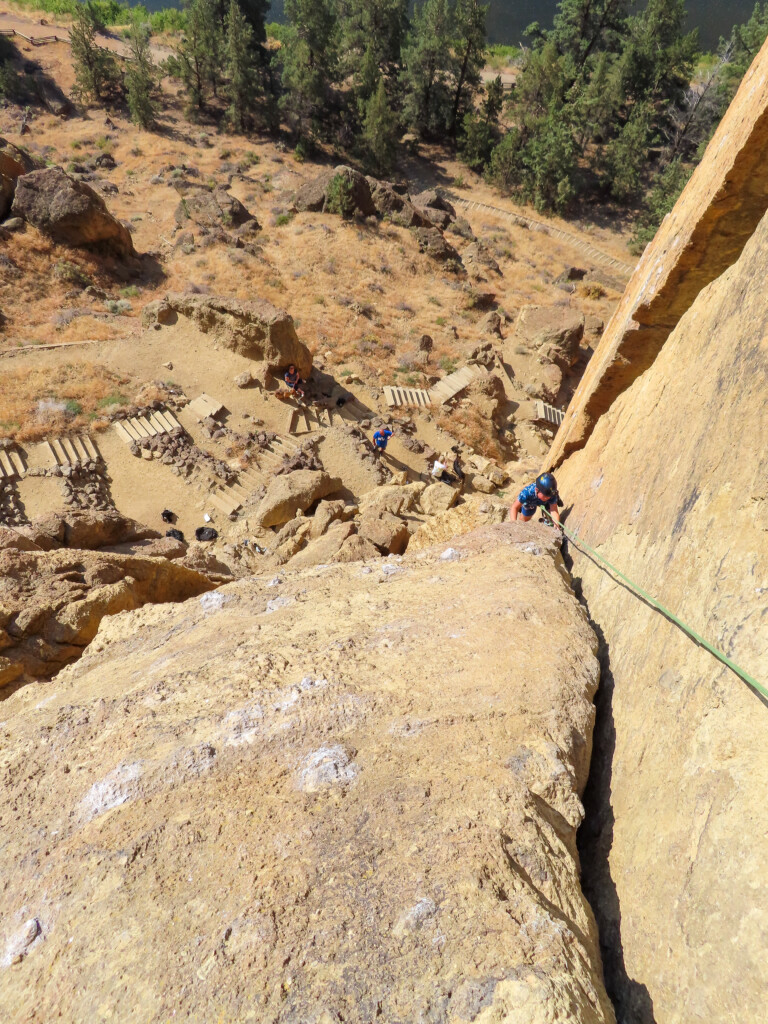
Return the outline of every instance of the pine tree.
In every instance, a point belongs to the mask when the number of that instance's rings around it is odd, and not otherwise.
[[[460,147],[461,157],[471,169],[479,171],[485,168],[500,137],[499,120],[503,104],[503,87],[501,77],[498,77],[487,84],[485,97],[479,110],[466,113],[463,120],[463,136]]]
[[[380,75],[390,76],[400,67],[401,51],[407,27],[407,0],[339,0],[339,11],[343,76],[352,78],[355,95],[358,100],[367,101],[377,89]]]
[[[70,31],[70,44],[74,65],[77,93],[85,101],[103,102],[115,99],[121,88],[120,74],[114,56],[107,50],[97,44],[95,40],[98,21],[94,9],[89,2],[78,6],[74,15],[74,21]]]
[[[481,72],[484,64],[486,43],[486,29],[485,24],[488,7],[480,4],[475,0],[456,0],[454,15],[455,24],[452,50],[454,79],[453,90],[453,102],[450,126],[450,133],[455,139],[459,122],[465,112],[472,107],[472,99],[481,81]]]
[[[390,173],[395,163],[396,147],[400,133],[399,118],[390,106],[383,77],[380,77],[376,90],[370,97],[365,105],[361,140],[365,153],[366,161],[375,175],[384,176]]]
[[[253,63],[253,30],[236,0],[231,0],[227,20],[226,61],[226,92],[229,102],[227,117],[231,125],[239,131],[245,131],[252,117],[257,89]]]
[[[451,121],[453,98],[449,83],[449,70],[451,63],[451,45],[453,38],[453,21],[447,0],[424,0],[423,4],[415,9],[411,33],[404,51],[404,70],[401,77],[405,98],[404,111],[406,120],[417,133],[423,136],[441,137],[446,131]]]
[[[328,114],[329,89],[338,79],[339,67],[338,28],[334,0],[286,0],[285,10],[290,22],[280,52],[283,64],[282,79],[284,92],[280,106],[291,121],[300,139],[317,131]]]
[[[148,26],[134,14],[129,36],[130,60],[126,73],[127,98],[132,120],[144,129],[149,130],[155,126],[156,107],[153,98],[156,85],[156,72],[151,58]]]
[[[188,8],[186,29],[175,54],[167,63],[169,73],[182,79],[186,90],[190,109],[203,110],[209,89],[213,90],[215,94],[219,79],[222,60],[222,28],[214,0],[191,0]]]

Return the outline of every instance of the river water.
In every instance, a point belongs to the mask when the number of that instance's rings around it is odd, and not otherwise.
[[[517,45],[522,42],[524,29],[532,22],[538,20],[543,26],[550,26],[558,5],[557,0],[489,0],[488,33],[490,42]],[[702,45],[706,49],[716,49],[720,36],[729,37],[733,25],[747,20],[755,6],[755,0],[688,0],[688,28],[698,28]],[[181,6],[171,0],[144,0],[145,5],[151,10],[172,6]],[[284,0],[273,0],[270,20],[282,21]]]

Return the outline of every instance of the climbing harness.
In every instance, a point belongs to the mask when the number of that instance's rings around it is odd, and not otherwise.
[[[560,524],[556,524],[546,509],[542,508],[542,514],[549,524],[560,528],[565,536],[581,551],[588,554],[599,561],[618,577],[637,595],[641,597],[673,622],[689,637],[712,654],[764,698],[768,701],[768,690],[715,646],[711,644],[654,598],[620,571],[597,552]]]

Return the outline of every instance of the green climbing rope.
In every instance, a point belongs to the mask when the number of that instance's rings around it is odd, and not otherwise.
[[[768,690],[715,646],[711,644],[638,585],[631,580],[596,551],[569,531],[561,524],[555,524],[546,509],[542,509],[542,513],[552,525],[558,525],[568,539],[581,551],[587,552],[604,565],[613,573],[627,584],[629,588],[661,612],[693,640],[708,651],[768,701]]]

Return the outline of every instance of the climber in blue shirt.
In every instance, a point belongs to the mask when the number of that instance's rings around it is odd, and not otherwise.
[[[523,488],[510,509],[512,520],[517,520],[519,516],[525,522],[529,521],[535,514],[538,508],[545,508],[556,524],[560,524],[560,516],[558,506],[558,499],[557,484],[554,476],[550,473],[543,473],[532,483]]]
[[[392,430],[386,427],[376,431],[373,436],[373,442],[375,453],[380,454],[386,450],[388,441],[393,434]]]

